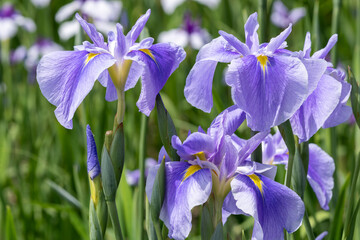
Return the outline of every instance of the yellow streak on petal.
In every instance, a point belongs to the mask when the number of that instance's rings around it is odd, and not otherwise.
[[[200,160],[205,161],[206,159],[205,153],[202,151],[200,152],[199,152],[195,154],[194,155],[194,156],[199,158]]]
[[[141,51],[148,55],[149,56],[156,62],[155,58],[150,49],[139,49],[139,51]]]
[[[91,53],[87,54],[87,59],[85,61],[85,65],[89,63],[88,62],[96,56],[100,54],[98,53]]]
[[[263,69],[264,74],[265,72],[265,68],[267,64],[268,60],[268,57],[264,55],[259,55],[257,58],[257,59],[260,63]]]
[[[262,182],[258,176],[254,174],[250,174],[252,175],[248,175],[248,176],[254,183],[259,189],[261,193],[263,193],[262,186]]]
[[[189,177],[201,169],[202,168],[198,165],[192,165],[188,167],[183,178],[182,182],[186,180]]]

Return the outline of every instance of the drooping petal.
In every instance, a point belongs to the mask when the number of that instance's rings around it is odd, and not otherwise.
[[[257,14],[256,12],[252,14],[251,14],[247,20],[247,21],[244,28],[245,30],[245,34],[246,44],[251,51],[252,52],[254,52],[258,50],[259,46],[259,40],[257,32],[259,25],[257,19]]]
[[[302,61],[307,71],[308,75],[308,96],[316,89],[321,78],[325,72],[327,68],[328,64],[325,60],[321,59],[307,59],[306,58],[302,59]]]
[[[212,82],[217,62],[223,62],[228,63],[232,61],[232,60],[241,56],[241,54],[234,49],[223,37],[218,37],[202,47],[199,52],[197,56],[196,62],[186,79],[186,85],[184,91],[185,97],[188,102],[195,107],[200,109],[206,112],[210,112],[213,105],[212,92]]]
[[[184,239],[189,235],[191,228],[191,222],[192,218],[191,209],[206,202],[211,192],[212,184],[211,173],[209,169],[202,169],[196,165],[191,165],[185,162],[167,162],[165,165],[165,177],[166,181],[164,202],[160,214],[160,218],[169,230],[168,236],[173,239],[180,240]],[[151,193],[157,170],[159,165],[158,165],[150,169],[146,185],[146,192],[149,200],[151,198]]]
[[[314,191],[319,201],[320,205],[323,209],[328,210],[329,208],[328,203],[330,202],[332,195],[332,190],[334,186],[334,181],[333,176],[335,169],[334,159],[330,156],[318,146],[314,144],[309,144],[309,162],[307,178],[310,185]]]
[[[299,196],[289,188],[270,179],[264,176],[254,174],[247,176],[238,174],[231,183],[231,192],[228,194],[232,194],[236,203],[236,207],[245,213],[245,215],[249,215],[255,218],[252,239],[262,239],[266,240],[277,239],[284,239],[284,234],[283,229],[286,229],[290,233],[295,231],[300,227],[304,213],[304,204]]]
[[[290,120],[294,134],[298,136],[300,142],[307,141],[322,127],[326,120],[334,110],[338,104],[341,92],[341,84],[336,80],[328,75],[324,74],[320,80],[316,89],[306,100],[300,108],[290,119]]]
[[[266,131],[257,133],[252,137],[250,139],[246,140],[245,144],[241,149],[238,154],[239,156],[239,163],[240,163],[247,159],[252,153],[261,143],[268,134],[269,134],[270,130],[268,130]]]
[[[97,31],[94,25],[90,23],[88,23],[83,19],[81,17],[78,13],[75,16],[86,33],[88,35],[95,45],[96,46],[105,49],[107,49],[107,46],[104,41],[103,35]]]
[[[299,59],[291,57],[275,55],[272,57],[266,57],[266,62],[263,66],[254,55],[250,55],[240,59],[236,59],[232,61],[225,77],[226,83],[232,87],[232,95],[233,101],[237,104],[239,108],[245,111],[247,115],[248,126],[255,131],[266,131],[272,127],[280,124],[290,118],[301,105],[307,97],[308,85],[308,74],[304,65]]]
[[[98,158],[96,146],[92,131],[89,125],[88,124],[86,128],[87,142],[87,170],[89,175],[91,179],[93,179],[101,173],[101,170]]]
[[[173,72],[179,65],[184,59],[186,54],[184,50],[180,47],[174,44],[168,43],[160,43],[152,46],[148,49],[135,50],[128,53],[127,57],[134,61],[135,61],[142,65],[144,69],[142,73],[142,87],[140,96],[137,105],[140,111],[148,116],[155,105],[155,100],[156,96],[163,87],[170,76]]]
[[[128,45],[128,46],[132,46],[135,42],[136,40],[139,36],[149,18],[151,13],[151,11],[149,8],[146,13],[140,17],[126,36],[126,41]]]
[[[266,164],[282,164],[287,165],[288,159],[289,156],[287,147],[279,131],[278,131],[273,135],[269,134],[264,140],[262,143],[262,162]]]
[[[43,57],[40,62],[37,69],[37,78],[40,89],[49,102],[56,106],[55,114],[59,122],[66,128],[72,128],[72,118],[76,109],[92,88],[99,75],[106,69],[114,64],[115,60],[110,54],[93,54],[86,51],[62,51],[60,52],[53,52]]]
[[[214,139],[210,136],[206,134],[198,132],[196,132],[189,135],[186,140],[182,143],[178,136],[173,136],[171,140],[171,141],[173,148],[177,150],[177,154],[183,159],[185,160],[189,160],[196,159],[194,155],[199,153],[202,152],[206,155],[213,153],[216,149],[215,139]]]

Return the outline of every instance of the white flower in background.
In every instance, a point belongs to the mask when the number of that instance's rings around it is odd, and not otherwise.
[[[173,29],[166,31],[160,33],[158,39],[159,42],[172,42],[183,47],[189,46],[194,49],[199,49],[211,40],[209,33],[204,29],[201,28],[198,20],[192,20],[190,14],[186,13],[184,17],[184,21],[181,28]]]
[[[172,14],[176,8],[184,2],[187,0],[161,0],[161,3],[164,10],[167,14]],[[207,6],[211,8],[215,8],[219,4],[220,0],[194,0],[196,1]]]
[[[31,0],[32,3],[34,3],[32,4],[38,8],[43,8],[48,6],[51,0]]]
[[[65,5],[59,9],[55,16],[55,20],[58,22],[63,22],[59,28],[59,35],[62,40],[66,40],[76,35],[80,31],[80,26],[78,22],[74,19],[68,21],[64,20],[68,19],[73,16],[75,12],[79,11],[83,17],[83,18],[88,19],[89,17],[98,30],[106,34],[110,31],[115,31],[115,22],[119,19],[122,6],[121,2],[117,1],[93,0],[77,0]]]
[[[36,69],[41,57],[47,54],[56,51],[60,51],[64,49],[61,46],[50,40],[45,38],[39,38],[28,50],[23,46],[18,47],[16,50],[11,53],[10,60],[12,64],[24,62],[25,67],[28,72],[28,78],[30,83],[34,83],[36,79]]]
[[[271,16],[271,20],[273,24],[281,28],[285,28],[289,26],[289,23],[294,24],[306,15],[306,11],[304,7],[296,8],[295,8],[290,11],[288,9],[280,0],[274,2]]]
[[[0,9],[0,41],[9,39],[16,35],[19,26],[30,32],[32,32],[36,30],[36,26],[33,21],[29,18],[25,18],[14,9],[13,5],[9,3],[4,3]]]

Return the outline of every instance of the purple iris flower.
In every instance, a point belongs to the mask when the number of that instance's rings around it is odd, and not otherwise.
[[[87,141],[87,169],[89,176],[92,180],[96,177],[101,173],[101,170],[99,162],[98,157],[95,140],[94,139],[93,134],[89,125],[88,124],[86,129]]]
[[[302,104],[308,95],[308,90],[310,83],[319,81],[315,77],[321,77],[314,74],[313,78],[309,78],[306,65],[296,57],[283,54],[286,44],[285,40],[291,32],[291,25],[276,37],[271,39],[269,43],[259,45],[257,30],[259,27],[257,20],[257,13],[253,13],[248,19],[245,25],[245,33],[246,45],[232,35],[221,31],[219,32],[221,36],[215,39],[201,48],[197,56],[196,62],[189,74],[186,81],[186,85],[184,90],[187,101],[196,107],[206,112],[210,112],[213,104],[212,99],[212,81],[217,62],[221,62],[230,63],[228,70],[225,75],[225,79],[227,84],[232,87],[232,98],[236,105],[246,113],[247,122],[249,127],[255,131],[266,131],[272,127],[280,124],[290,118]],[[315,64],[315,61],[309,60],[313,71],[324,71],[324,64]]]
[[[166,184],[164,203],[159,217],[165,224],[169,230],[169,237],[175,239],[184,239],[190,234],[192,217],[191,209],[196,206],[204,204],[212,192],[219,203],[222,216],[218,220],[225,223],[230,214],[242,214],[254,216],[255,222],[253,239],[282,239],[284,227],[289,233],[295,231],[301,224],[304,211],[304,205],[299,196],[287,187],[273,181],[276,171],[276,167],[257,163],[247,160],[250,155],[269,132],[262,132],[247,140],[242,140],[233,134],[245,119],[245,113],[234,105],[221,113],[213,122],[206,133],[202,131],[191,133],[183,143],[177,136],[173,136],[172,145],[182,159],[178,162],[169,162],[165,164]],[[147,197],[151,199],[152,188],[159,165],[150,169],[146,187]]]
[[[281,28],[285,28],[290,24],[294,24],[306,15],[306,11],[304,7],[296,8],[295,8],[290,11],[287,8],[280,0],[274,2],[271,16],[271,20],[273,24]]]
[[[72,119],[77,108],[92,88],[97,78],[103,86],[107,87],[106,96],[106,100],[113,101],[118,98],[118,94],[122,94],[135,86],[140,76],[142,80],[142,87],[140,97],[137,103],[139,110],[148,116],[155,105],[155,98],[166,82],[169,77],[185,57],[186,53],[182,48],[174,44],[168,43],[153,44],[153,38],[147,38],[138,43],[135,42],[145,25],[150,15],[150,9],[146,14],[140,17],[136,23],[126,36],[123,34],[123,30],[120,24],[116,25],[117,31],[108,33],[108,43],[104,42],[103,35],[96,31],[94,25],[88,23],[77,14],[76,17],[87,34],[94,43],[86,41],[81,46],[75,46],[75,51],[62,51],[50,53],[42,58],[37,69],[37,79],[42,92],[49,102],[56,106],[55,114],[59,122],[66,128],[72,128]]]
[[[4,3],[0,9],[0,41],[9,39],[16,35],[19,26],[30,32],[34,32],[36,28],[36,26],[34,22],[29,18],[23,17],[20,13],[16,11],[12,4],[8,3]]]
[[[183,47],[189,46],[194,49],[200,49],[202,46],[210,41],[210,36],[208,32],[200,27],[199,20],[193,20],[188,12],[184,17],[184,20],[182,28],[174,29],[160,33],[159,36],[159,42],[173,42]]]
[[[331,37],[326,47],[316,52],[310,57],[311,47],[310,33],[307,33],[303,51],[298,53],[299,57],[308,68],[309,78],[320,80],[317,82],[313,81],[311,87],[309,84],[309,93],[311,93],[306,100],[290,119],[290,120],[294,134],[298,136],[300,142],[307,141],[322,127],[333,127],[348,120],[352,112],[351,107],[345,105],[350,95],[351,85],[345,81],[345,74],[342,70],[333,69],[331,63],[327,63],[327,68],[323,69],[324,71],[315,70],[311,64],[307,63],[308,60],[317,61],[324,59],[337,41],[337,36],[336,34]]]
[[[331,199],[332,195],[332,191],[334,184],[333,175],[335,168],[334,160],[328,154],[315,144],[309,144],[309,163],[308,168],[307,179],[309,183],[316,195],[320,204],[323,209],[328,210],[329,206],[328,205]],[[264,140],[262,144],[263,156],[263,163],[268,164],[283,164],[287,166],[288,158],[288,151],[279,131],[274,135],[269,134]]]

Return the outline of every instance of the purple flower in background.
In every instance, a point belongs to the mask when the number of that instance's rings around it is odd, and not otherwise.
[[[150,9],[146,14],[140,17],[136,23],[126,36],[123,34],[123,30],[120,24],[116,25],[117,31],[108,33],[108,43],[105,43],[102,35],[96,31],[94,25],[88,23],[78,15],[76,17],[85,31],[93,42],[93,43],[86,41],[81,46],[75,46],[75,51],[63,51],[50,53],[42,58],[38,66],[37,73],[37,79],[42,92],[49,102],[56,106],[55,114],[59,122],[66,128],[72,128],[72,119],[77,108],[92,88],[97,78],[103,86],[107,87],[106,96],[106,100],[113,101],[117,99],[117,92],[127,91],[135,86],[140,76],[142,80],[142,87],[140,97],[137,103],[139,110],[148,116],[155,105],[155,98],[166,82],[169,77],[185,57],[185,51],[180,47],[174,44],[166,43],[153,44],[153,39],[149,37],[143,40],[139,43],[135,43],[146,23],[150,15]],[[127,76],[124,72],[128,72]],[[127,78],[124,78],[124,73]]]
[[[213,192],[217,202],[220,203],[219,209],[222,214],[222,220],[224,224],[230,214],[242,214],[254,216],[255,221],[253,239],[282,239],[284,227],[289,233],[295,231],[301,224],[304,211],[304,204],[296,193],[284,186],[273,181],[277,169],[270,165],[265,165],[246,160],[268,133],[262,132],[247,140],[242,140],[233,134],[245,119],[245,115],[242,110],[234,106],[224,111],[215,119],[206,133],[201,131],[190,134],[185,141],[181,142],[177,136],[173,136],[172,145],[181,158],[181,162],[169,162],[165,164],[166,184],[164,203],[161,210],[160,217],[169,230],[169,237],[175,239],[184,239],[188,236],[191,229],[191,209],[196,206],[204,204]],[[149,172],[146,187],[147,197],[151,199],[152,188],[159,165],[155,165]],[[274,221],[274,219],[284,219],[281,221]]]
[[[328,210],[329,206],[328,205],[331,199],[332,195],[332,190],[334,186],[334,181],[333,176],[335,168],[334,160],[328,154],[315,144],[309,144],[309,161],[307,177],[309,183],[316,195],[320,204],[323,209]],[[263,156],[263,163],[268,164],[283,164],[287,166],[288,158],[288,149],[287,149],[284,141],[281,136],[280,132],[278,132],[274,135],[269,134],[264,140],[262,144]]]
[[[290,11],[287,8],[280,0],[274,2],[271,16],[271,20],[273,24],[281,28],[285,28],[290,24],[294,24],[306,15],[306,11],[304,7],[296,8]]]
[[[25,18],[14,9],[13,5],[9,3],[4,3],[0,9],[0,41],[9,39],[16,35],[19,26],[30,32],[34,32],[36,28],[36,26],[33,21],[29,18]]]
[[[215,39],[201,48],[197,56],[196,62],[186,79],[185,96],[188,102],[194,106],[206,112],[210,112],[213,104],[212,99],[212,81],[217,63],[219,62],[230,63],[228,70],[225,75],[225,79],[227,84],[232,87],[232,98],[236,105],[246,113],[247,122],[249,127],[255,131],[265,131],[289,119],[302,104],[308,95],[308,90],[310,81],[318,81],[318,79],[309,79],[306,66],[296,57],[284,54],[286,45],[285,40],[291,32],[291,25],[276,37],[271,39],[269,43],[259,45],[257,30],[259,26],[257,19],[257,13],[253,13],[248,19],[245,25],[245,31],[246,45],[232,35],[221,31],[219,32],[221,36]],[[326,68],[325,64],[314,64],[312,70],[321,72]]]
[[[331,63],[327,63],[327,68],[323,69],[326,71],[319,71],[319,68],[314,69],[313,64],[320,64],[313,61],[323,61],[338,39],[336,34],[331,37],[326,47],[316,52],[310,57],[311,47],[310,33],[307,33],[303,51],[298,53],[300,60],[304,63],[308,70],[309,75],[309,79],[319,79],[319,81],[311,81],[311,86],[309,83],[309,93],[311,93],[303,104],[290,119],[290,120],[294,134],[298,136],[300,142],[307,141],[322,127],[332,127],[348,120],[352,112],[351,107],[345,105],[350,95],[351,85],[344,80],[346,74],[340,70],[333,69]],[[308,62],[310,60],[313,62]]]
[[[66,40],[74,36],[79,32],[80,28],[78,22],[74,19],[64,22],[63,21],[72,17],[75,12],[79,11],[85,19],[90,18],[98,30],[104,33],[108,33],[110,31],[115,31],[115,22],[119,19],[122,7],[122,3],[119,1],[93,0],[74,0],[74,1],[63,6],[59,9],[55,16],[55,19],[58,23],[63,22],[59,28],[59,35],[62,40]]]
[[[100,175],[101,171],[100,165],[99,162],[98,157],[95,140],[94,139],[93,134],[89,125],[88,124],[86,128],[87,142],[87,169],[89,176],[91,179],[92,180],[99,175]]]
[[[184,3],[186,1],[184,0],[161,0],[161,4],[164,10],[167,14],[172,14],[178,6]],[[220,2],[220,0],[194,0],[196,1],[211,8],[216,8]]]
[[[192,20],[190,13],[184,15],[184,22],[182,28],[174,29],[160,33],[159,36],[159,42],[173,42],[183,47],[189,46],[194,49],[200,49],[202,46],[210,41],[210,36],[208,32],[200,27],[199,20]]]

